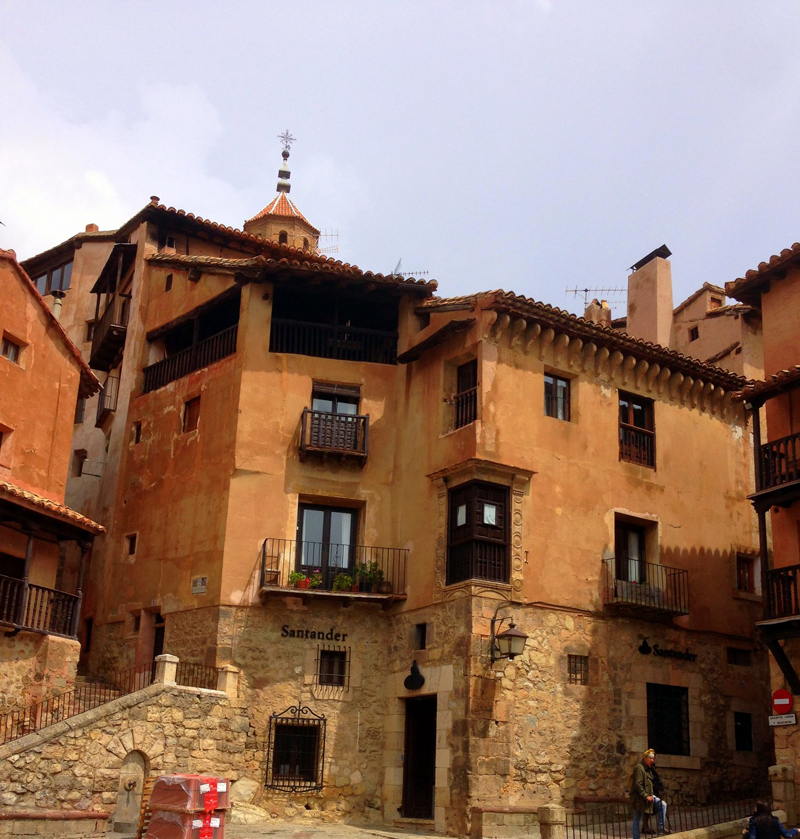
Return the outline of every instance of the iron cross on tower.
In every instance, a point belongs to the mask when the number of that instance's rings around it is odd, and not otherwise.
[[[282,134],[278,135],[278,139],[282,142],[283,146],[286,151],[289,151],[292,143],[296,140],[290,133],[288,129]]]

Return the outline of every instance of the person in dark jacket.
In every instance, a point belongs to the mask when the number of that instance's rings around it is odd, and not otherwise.
[[[773,816],[770,805],[764,801],[757,801],[755,812],[749,821],[749,826],[746,836],[752,839],[789,839],[798,835],[798,829],[785,829],[777,817]]]
[[[651,768],[654,798],[659,800],[663,810],[662,819],[666,828],[666,813],[667,805],[663,798],[664,786],[654,762]],[[642,831],[645,835],[655,833],[649,826],[650,813],[644,813],[643,818]]]
[[[655,751],[649,748],[643,754],[641,762],[635,767],[632,778],[630,793],[634,809],[633,822],[633,839],[640,839],[640,827],[644,813],[650,814],[656,813],[660,832],[664,831],[664,803],[654,794],[652,767],[655,761]]]

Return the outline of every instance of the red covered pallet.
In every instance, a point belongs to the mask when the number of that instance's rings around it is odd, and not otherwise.
[[[213,776],[182,774],[183,775],[158,776],[150,800],[150,810],[155,811],[167,811],[179,813],[189,813],[223,811],[229,808],[229,784],[227,779]]]
[[[224,811],[192,813],[164,811],[157,811],[152,813],[145,839],[224,839],[225,834]]]

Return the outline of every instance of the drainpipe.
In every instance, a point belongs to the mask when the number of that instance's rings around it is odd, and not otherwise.
[[[53,298],[52,311],[56,319],[60,322],[61,318],[62,303],[66,293],[62,290],[55,290],[51,292]]]

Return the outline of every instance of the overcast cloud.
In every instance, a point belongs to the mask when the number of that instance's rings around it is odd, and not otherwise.
[[[676,304],[705,281],[725,283],[800,238],[796,207],[800,193],[800,53],[796,47],[800,8],[796,2],[505,0],[494,2],[199,2],[19,2],[0,4],[0,221],[0,244],[27,258],[95,222],[105,229],[119,226],[156,194],[164,203],[237,227],[272,199],[281,155],[276,135],[288,127],[294,136],[291,197],[316,227],[339,231],[339,258],[374,271],[427,270],[445,295],[502,287],[577,311],[583,303],[565,295],[567,286],[624,287],[628,265],[664,242],[671,248]]]

